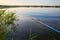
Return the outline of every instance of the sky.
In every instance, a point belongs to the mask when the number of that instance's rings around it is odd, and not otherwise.
[[[60,5],[60,0],[0,0],[0,5]]]

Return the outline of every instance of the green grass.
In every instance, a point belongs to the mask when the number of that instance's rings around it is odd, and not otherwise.
[[[15,13],[11,12],[4,12],[7,10],[0,10],[0,40],[6,40],[6,39],[8,35],[11,30],[11,26],[15,23],[14,22],[16,16]]]
[[[32,28],[30,28],[29,40],[34,40],[40,35],[38,34],[32,34]]]

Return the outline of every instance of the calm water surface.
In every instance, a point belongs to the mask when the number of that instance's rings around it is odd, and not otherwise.
[[[39,20],[40,20],[45,23],[50,25],[58,29],[59,31],[60,29],[60,24],[59,26],[60,22],[60,8],[10,8],[7,10],[15,12],[17,16],[22,17],[20,16],[24,16],[36,18]],[[20,19],[21,19],[21,18],[20,17]],[[24,18],[23,17],[23,19],[24,19]]]
[[[20,39],[23,40],[28,40],[29,38],[29,34],[32,33],[30,34],[34,34],[37,35],[35,34],[41,35],[36,39],[34,40],[50,40],[48,39],[53,40],[59,39],[59,36],[57,35],[60,35],[60,34],[56,34],[57,33],[51,30],[47,27],[43,25],[36,21],[39,21],[43,22],[43,23],[48,25],[52,27],[60,32],[60,8],[10,8],[8,9],[7,8],[7,12],[8,10],[14,12],[15,12],[17,16],[17,19],[19,19],[16,23],[20,25],[17,27],[18,32],[16,33],[12,32],[14,33],[11,33],[11,36],[13,34],[14,35],[14,39],[17,40],[17,39],[20,40]],[[35,21],[36,18],[38,20]],[[31,31],[30,32],[30,30],[31,30]],[[54,37],[55,36],[57,37]],[[39,37],[40,37],[40,38],[39,39]],[[52,38],[51,39],[51,37],[52,37]],[[56,39],[53,39],[54,38]]]

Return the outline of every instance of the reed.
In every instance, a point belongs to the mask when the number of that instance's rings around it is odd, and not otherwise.
[[[7,10],[0,10],[0,40],[6,40],[6,39],[8,35],[11,30],[11,28],[14,23],[16,17],[15,13],[11,12],[4,12]]]

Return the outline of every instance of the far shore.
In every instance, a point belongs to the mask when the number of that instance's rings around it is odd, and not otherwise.
[[[28,7],[26,8],[30,7],[37,8],[37,7],[44,8],[60,8],[60,6],[55,5],[57,6],[53,6],[45,5],[46,6],[42,5],[0,5],[0,9],[3,8],[9,8],[20,7]]]

